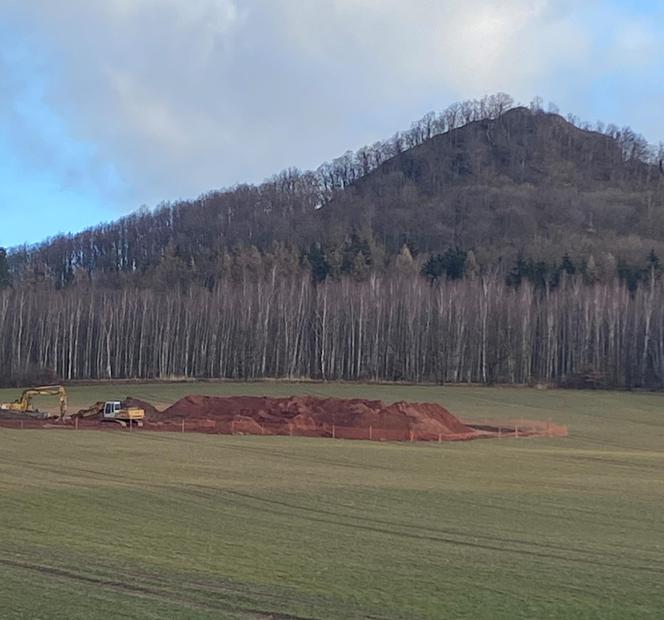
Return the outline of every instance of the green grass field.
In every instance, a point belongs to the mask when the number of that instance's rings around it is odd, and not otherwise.
[[[495,388],[427,387],[264,383],[232,384],[89,386],[71,389],[71,408],[127,394],[165,404],[186,393],[287,395],[300,393],[441,402],[465,420],[527,418],[569,424],[570,437],[562,439],[534,438],[417,445],[280,437],[239,437],[170,433],[0,429],[0,616],[4,619],[183,618],[505,618],[664,618],[664,395]],[[16,390],[2,390],[0,400],[16,398]]]

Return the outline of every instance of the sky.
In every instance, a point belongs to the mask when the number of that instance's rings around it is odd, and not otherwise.
[[[584,120],[629,125],[655,144],[664,138],[664,0],[408,0],[22,0],[0,0],[0,246],[11,247],[82,229],[164,201],[193,198],[205,192],[244,182],[258,182],[288,167],[309,169],[351,150],[390,136],[430,111],[441,111],[453,102],[503,91],[525,105],[537,95]]]

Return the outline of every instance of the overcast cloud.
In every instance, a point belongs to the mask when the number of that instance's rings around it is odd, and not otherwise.
[[[637,3],[627,12],[617,3],[592,0],[584,4],[563,0],[443,1],[395,0],[0,0],[0,34],[5,34],[0,61],[0,139],[18,167],[49,170],[61,188],[86,194],[92,203],[127,211],[143,203],[195,196],[206,190],[245,181],[257,181],[288,166],[312,167],[347,150],[386,137],[432,109],[442,109],[455,100],[505,90],[525,103],[538,94],[589,120],[628,122],[653,141],[664,138],[661,110],[664,100],[659,78],[664,48],[661,41],[662,14]]]

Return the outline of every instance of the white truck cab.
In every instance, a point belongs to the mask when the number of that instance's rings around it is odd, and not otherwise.
[[[103,417],[106,418],[115,418],[122,409],[122,403],[119,401],[109,401],[104,404]]]
[[[142,408],[131,406],[124,406],[121,401],[107,401],[104,405],[102,412],[101,420],[111,422],[117,423],[124,427],[129,426],[133,426],[142,427],[144,422],[145,413]]]

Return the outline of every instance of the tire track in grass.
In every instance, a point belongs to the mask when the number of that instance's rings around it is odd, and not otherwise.
[[[0,557],[0,565],[10,568],[28,570],[56,579],[84,584],[131,596],[156,600],[160,602],[211,613],[223,611],[258,620],[315,620],[314,618],[257,609],[249,607],[245,607],[225,601],[212,601],[204,602],[180,595],[170,590],[152,585],[146,585],[118,580],[81,574],[69,569],[41,564],[24,560],[14,560]],[[227,597],[233,596],[246,597],[242,592],[234,591],[223,593],[217,589],[216,594]]]
[[[362,517],[358,517],[293,505],[275,500],[271,500],[236,491],[225,490],[220,492],[236,499],[235,503],[244,506],[250,510],[255,510],[251,503],[268,504],[260,510],[279,516],[293,518],[293,509],[313,515],[300,515],[300,518],[314,522],[360,530],[403,538],[453,545],[461,547],[515,554],[547,560],[556,560],[583,565],[596,566],[646,572],[657,575],[664,575],[664,566],[642,566],[573,556],[581,554],[606,558],[624,559],[624,554],[613,554],[527,541],[521,541],[485,535],[468,535],[455,532],[437,531],[428,534],[399,531],[389,527],[403,527],[425,531],[429,528],[407,525],[394,525],[389,522]],[[539,551],[503,546],[496,543],[525,545],[547,550]],[[378,525],[366,525],[362,523],[344,522],[343,519],[373,523]],[[471,538],[476,540],[452,538],[452,536]],[[554,551],[562,551],[565,555],[554,553]],[[476,542],[479,538],[486,542]]]
[[[284,445],[283,449],[278,449],[269,448],[267,443],[258,447],[247,443],[243,443],[243,436],[237,436],[221,433],[182,433],[178,431],[138,431],[134,434],[145,440],[173,442],[173,445],[189,444],[198,446],[202,437],[213,437],[224,438],[223,443],[214,444],[206,442],[205,447],[214,449],[216,451],[236,451],[250,455],[267,456],[273,456],[285,461],[302,462],[314,465],[326,464],[342,468],[383,471],[391,472],[398,471],[395,467],[376,465],[363,462],[343,461],[322,457],[318,455],[314,458],[291,453],[292,445]],[[352,441],[357,444],[358,440],[348,440],[319,437],[290,437],[286,435],[265,435],[265,439],[281,438],[286,442],[296,441],[301,439],[329,442],[331,447],[336,442]],[[395,444],[389,442],[373,442],[371,446],[385,448]],[[251,439],[261,439],[261,435],[250,435]],[[410,442],[398,442],[399,446]]]

